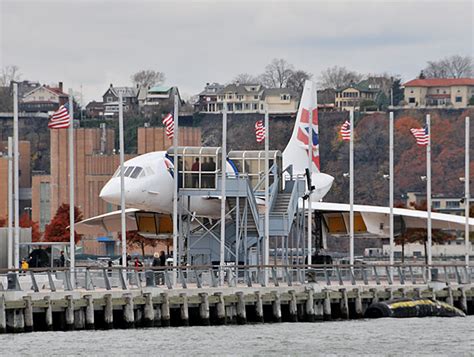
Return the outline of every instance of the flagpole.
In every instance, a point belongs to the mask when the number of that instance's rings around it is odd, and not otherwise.
[[[13,82],[13,111],[14,115],[13,120],[13,174],[14,178],[13,180],[14,214],[14,262],[13,266],[17,269],[19,268],[19,244],[20,240],[19,217],[19,149],[18,116],[18,84]]]
[[[127,258],[126,235],[126,216],[125,211],[126,207],[125,194],[125,188],[124,173],[125,169],[124,164],[125,157],[124,152],[124,138],[123,115],[123,96],[122,92],[118,92],[119,110],[119,137],[120,159],[120,186],[121,226],[121,247],[122,265],[125,269],[127,266]]]
[[[350,203],[350,240],[349,244],[350,254],[350,264],[352,268],[354,261],[354,157],[353,153],[354,149],[354,114],[353,110],[350,110],[350,150],[349,161],[350,168],[349,173],[350,185],[349,189],[350,199],[349,197]]]
[[[224,283],[225,249],[225,234],[226,230],[225,228],[226,194],[226,162],[227,128],[227,113],[226,102],[223,106],[222,117],[222,133],[221,168],[221,214],[220,218],[221,222],[220,229],[220,283],[222,286]]]
[[[69,110],[70,122],[68,130],[69,142],[69,190],[70,210],[69,214],[70,222],[70,239],[69,243],[70,259],[70,278],[72,286],[75,287],[75,277],[74,273],[75,267],[75,221],[74,217],[75,207],[75,201],[74,192],[75,188],[74,183],[74,172],[75,174],[74,165],[74,117],[73,98],[72,89],[69,89]]]
[[[8,253],[7,251],[8,256],[7,260],[8,264],[8,269],[14,268],[13,261],[13,142],[12,137],[8,137]]]
[[[310,186],[312,186],[312,169],[313,164],[312,160],[313,158],[313,107],[310,107],[309,110],[308,136],[308,158],[309,178],[308,182],[311,182]],[[307,264],[310,265],[312,264],[312,253],[311,255],[312,247],[312,208],[311,199],[312,187],[308,187],[308,213],[307,236],[307,246],[308,250],[307,257]]]
[[[426,128],[428,135],[428,143],[426,152],[427,168],[427,219],[428,217],[427,226],[427,251],[428,273],[428,279],[431,280],[432,249],[432,231],[431,212],[432,206],[431,183],[431,137],[430,118],[430,114],[426,114]]]
[[[177,267],[178,263],[177,261],[178,253],[177,255],[178,243],[178,185],[179,165],[178,154],[177,150],[179,141],[178,142],[178,137],[179,113],[178,92],[175,87],[174,94],[174,102],[173,125],[173,174],[173,241],[173,267]],[[173,285],[176,285],[177,281],[176,268],[173,272]]]
[[[269,119],[268,106],[265,106],[264,125],[265,154],[265,218],[265,226],[264,257],[264,265],[267,266],[269,265],[269,242],[270,220],[269,184],[270,180],[269,179]],[[268,268],[265,268],[264,271],[265,272],[264,277],[265,286],[268,286]]]
[[[390,111],[389,116],[389,177],[389,195],[390,215],[389,219],[390,233],[390,238],[389,242],[390,248],[390,265],[393,266],[394,262],[394,215],[393,211],[394,205],[394,113]]]
[[[470,118],[466,116],[465,121],[465,262],[467,269],[469,266],[469,259],[470,261],[469,253],[469,224],[470,202],[470,156],[469,152],[470,140]]]

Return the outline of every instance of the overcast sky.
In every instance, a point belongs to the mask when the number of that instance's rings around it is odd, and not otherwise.
[[[316,79],[322,69],[336,65],[362,72],[400,74],[405,81],[416,76],[428,61],[454,54],[473,55],[473,1],[329,1],[195,1],[92,1],[88,0],[62,1],[42,1],[0,0],[0,67],[13,64],[20,67],[23,79],[36,80],[42,83],[64,82],[65,87],[79,91],[82,83],[85,102],[94,99],[99,100],[111,82],[117,86],[130,85],[130,75],[141,69],[153,69],[165,72],[167,85],[178,85],[182,94],[191,95],[198,93],[207,82],[229,82],[237,73],[259,74],[273,58],[283,58],[297,67],[313,73]]]

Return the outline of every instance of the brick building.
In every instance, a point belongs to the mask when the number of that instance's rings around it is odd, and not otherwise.
[[[31,208],[31,187],[30,150],[30,141],[19,141],[19,150],[20,154],[19,159],[19,168],[20,210],[20,215],[27,209]],[[0,141],[0,218],[7,218],[8,210],[8,147],[8,141]]]
[[[103,128],[75,128],[75,204],[81,209],[84,219],[116,210],[118,207],[107,203],[99,198],[100,191],[116,170],[120,163],[120,156],[114,152],[115,134],[112,129]],[[51,130],[50,146],[51,154],[51,175],[33,175],[32,206],[32,219],[40,223],[40,228],[43,232],[45,226],[55,214],[60,204],[69,202],[69,185],[68,174],[69,170],[68,149],[68,130]],[[138,128],[138,154],[168,149],[172,143],[166,136],[164,127]],[[84,237],[82,245],[85,254],[107,254],[106,246],[110,240],[103,237]],[[200,128],[181,127],[179,145],[197,146],[201,145],[201,132]],[[147,254],[160,248],[156,248],[147,248]],[[126,155],[126,161],[135,155]]]

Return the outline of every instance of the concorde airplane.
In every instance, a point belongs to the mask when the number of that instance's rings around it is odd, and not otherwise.
[[[173,161],[165,151],[147,153],[126,161],[124,170],[127,230],[137,230],[146,237],[155,238],[167,238],[172,231],[171,216],[173,209]],[[340,217],[346,223],[350,205],[322,202],[323,198],[331,188],[334,178],[319,171],[319,142],[317,109],[311,116],[309,110],[317,107],[316,88],[315,83],[306,80],[292,135],[283,153],[283,169],[292,164],[294,174],[304,174],[309,165],[311,154],[312,176],[312,184],[315,188],[311,196],[313,208],[322,214],[330,233],[347,233],[347,223],[345,232],[331,232],[330,218]],[[389,207],[355,205],[356,221],[367,233],[388,236],[388,221]],[[115,211],[78,222],[75,227],[78,233],[94,235],[120,231],[120,211]],[[192,196],[189,209],[197,217],[219,218],[220,214],[220,196]],[[107,202],[116,205],[120,205],[120,168],[105,185],[100,193],[100,197]],[[393,213],[398,217],[402,217],[405,227],[426,227],[427,212],[396,208]],[[464,229],[465,217],[438,213],[432,213],[433,228]],[[142,226],[151,224],[159,222],[162,227],[160,232],[169,234],[150,234],[150,229],[142,230]],[[311,117],[313,124],[313,150],[308,150],[308,136]],[[228,158],[225,172],[232,174],[236,173],[236,166]],[[474,230],[474,219],[470,219],[470,229]],[[256,203],[264,204],[263,200]]]

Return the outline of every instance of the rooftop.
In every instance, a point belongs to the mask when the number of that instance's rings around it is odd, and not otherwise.
[[[460,86],[474,86],[474,78],[434,78],[420,79],[419,78],[409,81],[404,84],[405,87],[439,87]]]

